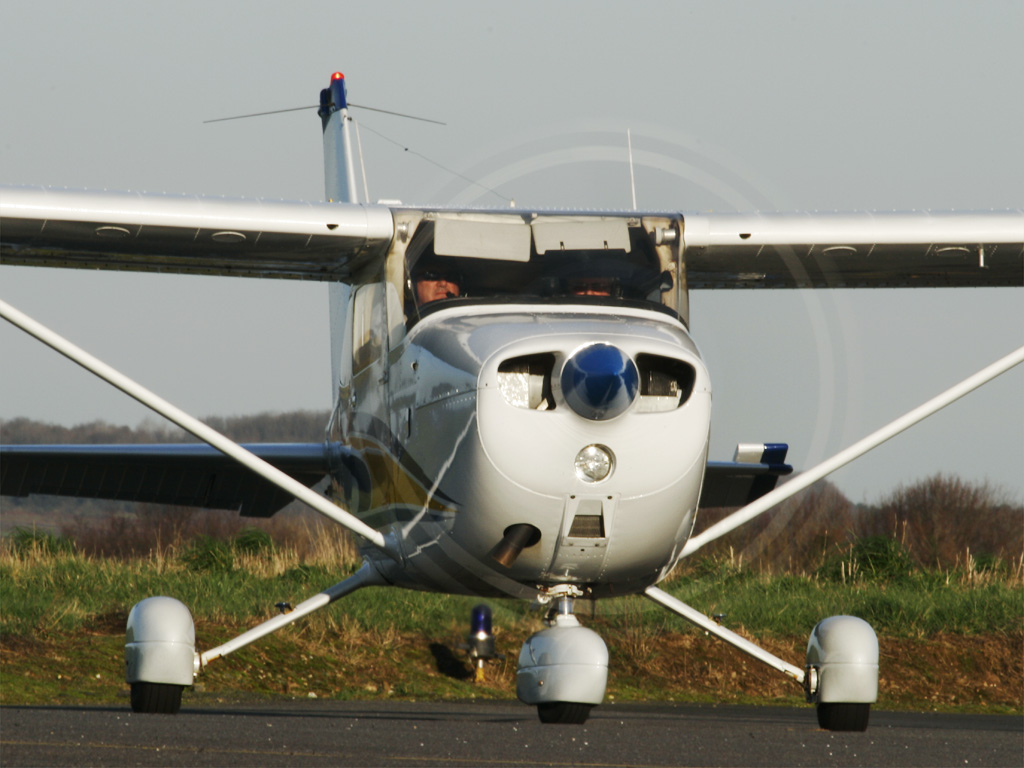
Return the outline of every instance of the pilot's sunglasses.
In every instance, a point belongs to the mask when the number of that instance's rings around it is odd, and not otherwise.
[[[418,280],[441,281],[456,283],[458,282],[458,277],[449,274],[427,271],[419,275]]]

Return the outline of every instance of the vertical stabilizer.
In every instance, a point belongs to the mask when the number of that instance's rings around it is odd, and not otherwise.
[[[330,87],[321,90],[319,114],[322,120],[325,170],[325,195],[328,202],[360,203],[356,186],[348,111],[347,95],[344,76],[341,72],[335,72],[331,77]]]
[[[321,90],[319,114],[322,120],[325,176],[325,197],[328,202],[360,203],[356,187],[348,111],[347,95],[344,75],[340,72],[334,72],[331,77],[330,87]],[[333,406],[331,419],[326,428],[326,439],[337,439],[332,434],[332,428],[338,415],[347,404],[341,396],[342,360],[345,339],[349,333],[349,301],[352,293],[351,286],[343,283],[329,283],[328,289],[331,331],[332,389]]]

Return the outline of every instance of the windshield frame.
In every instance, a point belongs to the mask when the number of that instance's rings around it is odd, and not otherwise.
[[[456,306],[522,304],[536,306],[621,306],[636,309],[651,309],[671,316],[687,324],[686,300],[679,241],[681,220],[668,217],[617,217],[628,236],[628,244],[621,239],[615,243],[619,248],[580,248],[539,252],[532,241],[528,260],[479,257],[475,255],[438,255],[434,250],[434,219],[428,213],[419,223],[402,257],[402,299],[409,328],[438,309]],[[448,289],[437,301],[417,302],[417,291],[426,272],[450,280],[458,289]],[[595,217],[578,216],[580,222],[593,222]],[[537,220],[536,213],[524,216]]]

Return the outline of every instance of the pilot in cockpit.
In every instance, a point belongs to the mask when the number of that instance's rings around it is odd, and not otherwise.
[[[568,294],[574,296],[587,296],[610,297],[619,293],[617,281],[610,277],[574,277],[567,281]]]
[[[461,294],[459,277],[453,274],[437,271],[425,271],[417,276],[415,283],[415,295],[417,306],[421,306],[427,303],[445,299],[457,298]]]

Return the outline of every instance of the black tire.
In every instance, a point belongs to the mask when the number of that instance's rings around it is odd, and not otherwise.
[[[180,709],[183,685],[142,682],[131,683],[131,709],[137,713],[172,714],[177,714]]]
[[[870,704],[866,703],[818,703],[817,708],[817,717],[820,728],[832,731],[861,732],[866,731],[869,722]]]
[[[572,724],[582,724],[586,722],[593,705],[574,702],[550,702],[537,705],[539,719],[543,723]]]

